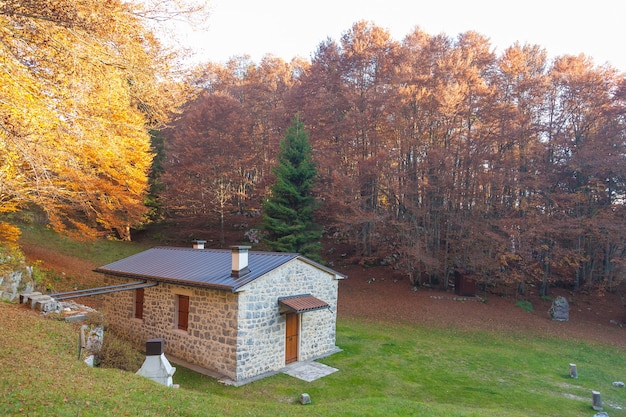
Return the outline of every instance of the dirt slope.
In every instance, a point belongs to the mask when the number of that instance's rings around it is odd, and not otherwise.
[[[617,293],[602,296],[571,293],[567,291],[551,290],[550,296],[564,295],[570,302],[570,320],[566,322],[551,321],[548,314],[551,303],[534,294],[524,297],[533,304],[534,312],[528,312],[515,305],[515,297],[504,297],[493,294],[479,294],[480,298],[460,297],[451,292],[428,289],[411,290],[408,280],[394,274],[386,267],[363,268],[355,266],[339,269],[350,277],[340,283],[338,314],[375,320],[399,321],[439,326],[451,326],[490,331],[523,332],[603,342],[626,348],[626,327],[623,323],[625,310]]]

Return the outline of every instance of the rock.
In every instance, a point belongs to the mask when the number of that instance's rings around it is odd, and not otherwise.
[[[22,271],[14,271],[9,273],[8,276],[0,276],[0,299],[12,302],[18,299],[20,292],[31,293],[34,287],[34,283],[32,281],[32,268],[27,267]]]
[[[569,321],[569,305],[566,298],[562,297],[563,296],[558,296],[553,302],[551,307],[549,310],[549,314],[552,320],[559,321]]]
[[[310,394],[304,393],[300,395],[300,400],[299,400],[302,405],[306,405],[311,404],[311,399],[309,395]]]
[[[602,412],[594,414],[594,417],[609,417],[609,415],[605,412]]]
[[[84,360],[84,361],[89,367],[93,367],[94,366],[94,362],[95,358],[94,355],[88,355]]]
[[[80,331],[80,341],[79,358],[85,356],[85,361],[89,366],[90,362],[88,360],[89,356],[98,353],[102,347],[104,335],[104,330],[103,326],[87,325],[82,325]],[[91,366],[93,366],[93,359],[91,359]]]
[[[98,352],[102,347],[104,336],[104,327],[101,325],[83,325],[80,330],[85,333],[82,335],[84,343],[84,348],[91,352]]]
[[[625,387],[626,385],[624,382],[619,381],[617,382],[613,382],[613,384],[612,385],[616,387]]]

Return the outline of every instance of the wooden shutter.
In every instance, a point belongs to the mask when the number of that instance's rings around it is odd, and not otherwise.
[[[178,298],[178,307],[177,328],[185,331],[188,329],[189,311],[189,296],[179,295]]]
[[[135,304],[134,317],[138,319],[143,319],[144,296],[144,288],[140,288],[135,290]]]

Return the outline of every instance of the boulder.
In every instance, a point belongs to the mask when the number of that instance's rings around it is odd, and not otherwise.
[[[569,306],[568,302],[566,298],[559,295],[553,302],[551,307],[549,310],[549,314],[552,320],[559,321],[569,321]]]
[[[0,276],[0,299],[7,300],[11,302],[15,301],[19,296],[20,292],[31,293],[34,287],[31,276],[32,268],[26,268],[25,271],[14,271],[5,276]]]

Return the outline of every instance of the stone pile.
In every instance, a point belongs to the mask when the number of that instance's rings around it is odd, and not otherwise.
[[[20,293],[19,298],[20,304],[26,304],[33,308],[41,311],[45,314],[55,313],[60,315],[65,318],[66,321],[71,322],[81,321],[86,319],[88,314],[97,311],[87,306],[79,304],[73,301],[58,301],[49,295],[43,294],[39,292]]]

